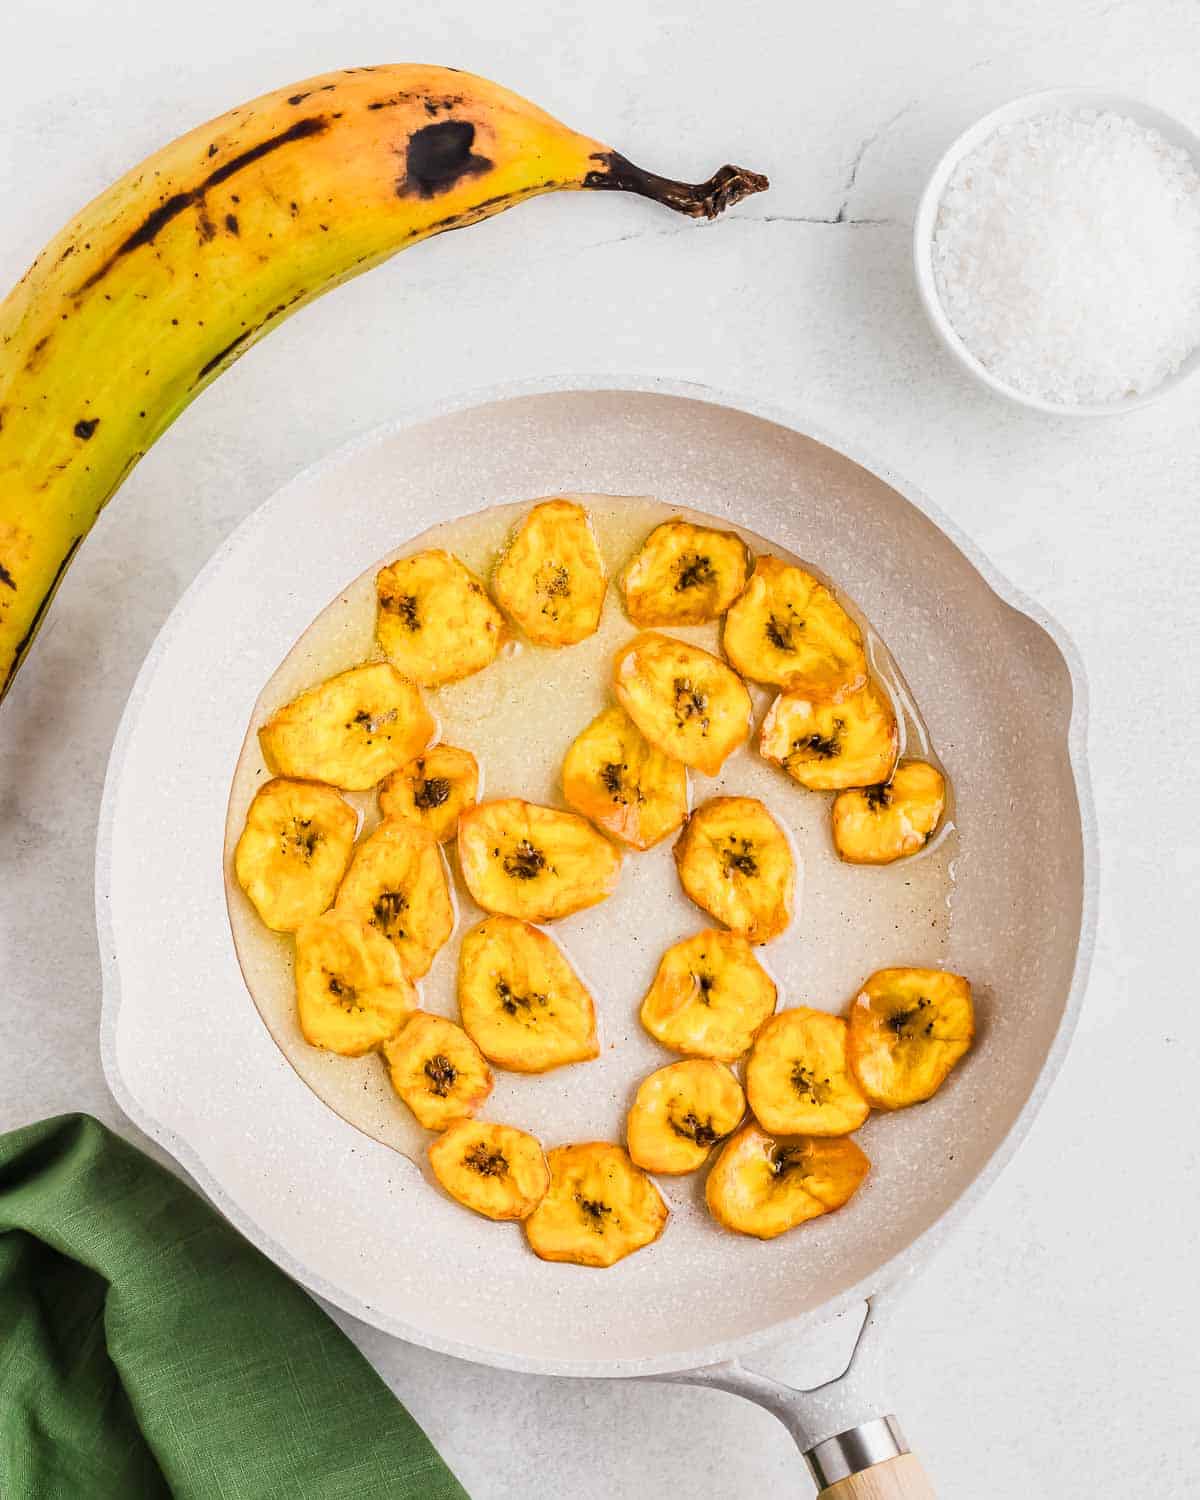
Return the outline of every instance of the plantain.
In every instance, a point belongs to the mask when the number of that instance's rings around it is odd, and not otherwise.
[[[356,813],[334,788],[319,783],[275,778],[260,787],[251,803],[235,853],[235,872],[239,882],[266,926],[278,932],[292,931],[330,907],[350,860],[359,821]]]
[[[871,1169],[869,1159],[850,1137],[818,1138],[799,1136],[772,1137],[754,1124],[747,1124],[725,1144],[707,1179],[705,1194],[709,1211],[725,1228],[762,1239],[771,1239],[798,1225],[842,1207],[859,1188]]]
[[[699,647],[650,630],[637,636],[617,653],[613,666],[613,687],[618,700],[643,735],[662,752],[712,777],[718,774],[727,757],[749,737],[753,704],[744,683],[725,663]]]
[[[383,1043],[382,1050],[392,1086],[422,1126],[435,1131],[444,1129],[448,1124],[473,1114],[487,1099],[493,1087],[493,1073],[475,1044],[458,1025],[442,1016],[418,1012],[405,1023],[399,1033]]]
[[[360,919],[392,942],[407,977],[418,980],[427,973],[438,951],[448,939],[454,926],[455,914],[444,862],[437,840],[428,830],[406,820],[386,819],[358,845],[337,895],[334,909]]]
[[[722,796],[709,799],[691,815],[673,850],[680,880],[687,895],[711,916],[752,943],[763,944],[782,934],[790,921],[796,881],[795,861],[787,835],[762,803],[756,798]]]
[[[774,1134],[801,1134],[815,1136],[840,1136],[860,1128],[871,1110],[847,1062],[847,1023],[840,1017],[802,1006],[776,1014],[759,1031],[746,1066],[746,1091],[752,1112],[764,1129]]]
[[[396,1033],[419,1003],[416,991],[405,975],[395,948],[368,925],[336,911],[329,911],[304,924],[296,933],[295,975],[298,1017],[303,1035],[310,1044],[347,1056],[360,1056]]]
[[[710,929],[672,945],[662,958],[653,981],[642,1002],[640,1018],[644,1028],[664,1046],[681,1053],[733,1063],[749,1049],[758,1030],[774,1010],[777,995],[775,983],[759,963],[747,939],[733,932]]]
[[[616,705],[603,710],[575,740],[565,756],[562,769],[563,796],[568,803],[611,836],[634,849],[645,851],[681,826],[688,813],[688,781],[686,767],[647,741],[623,709]]]
[[[891,775],[898,755],[899,738],[896,717],[888,697],[874,681],[836,703],[814,702],[798,693],[782,693],[775,699],[761,726],[759,747],[762,757],[780,766],[790,777],[809,790],[826,791],[884,783]]]
[[[945,781],[939,769],[926,762],[913,760],[900,763],[889,782],[841,792],[834,799],[831,816],[833,842],[841,859],[851,864],[887,864],[921,851],[941,820],[945,805]]]
[[[742,1120],[747,1102],[743,1090],[731,1070],[718,1061],[691,1059],[658,1069],[642,1082],[627,1118],[626,1133],[629,1153],[634,1163],[646,1170],[666,1175],[681,1175],[695,1170],[705,1163],[714,1145],[730,1134]]]
[[[748,547],[736,533],[699,526],[677,518],[655,527],[626,568],[621,580],[627,615],[639,627],[698,625],[719,618],[745,588],[751,565]]]
[[[811,699],[833,702],[863,686],[867,679],[867,662],[860,630],[828,588],[803,569],[771,556],[760,556],[747,586],[726,614],[722,642],[730,663],[745,678],[795,691]]]
[[[891,968],[872,973],[852,1003],[848,1015],[847,1056],[864,1096],[876,1107],[893,1111],[930,1099],[971,1046],[974,1036],[974,1014],[971,985],[965,977],[947,971],[915,968]]]
[[[400,560],[381,570],[376,580],[378,606],[377,637],[382,650],[396,668],[421,685],[432,686],[458,681],[484,669],[494,660],[506,638],[503,617],[488,595],[484,584],[460,559],[441,549],[430,549]]]
[[[551,1178],[540,1141],[516,1127],[462,1118],[452,1124],[430,1145],[428,1153],[432,1171],[443,1188],[460,1203],[488,1219],[504,1221],[526,1219],[545,1195]]]
[[[98,513],[140,457],[203,388],[280,321],[324,292],[428,236],[469,225],[541,192],[581,188],[635,192],[691,217],[710,217],[767,185],[765,177],[729,166],[697,186],[657,177],[493,83],[450,69],[419,64],[343,69],[265,94],[182,136],[134,168],[79,213],[44,249],[0,307],[0,695],[7,691],[62,578]]]
[[[559,647],[576,644],[596,632],[608,586],[604,566],[588,512],[576,502],[556,499],[537,504],[521,521],[493,572],[492,584],[497,600],[535,645]]]
[[[477,800],[479,777],[478,763],[471,751],[440,743],[391,774],[379,788],[379,807],[383,818],[402,818],[425,826],[441,844],[455,839],[461,812]]]
[[[661,1237],[669,1212],[654,1182],[631,1161],[625,1149],[604,1141],[556,1147],[547,1154],[551,1186],[539,1205],[523,1224],[530,1248],[542,1259],[605,1268]]]
[[[474,900],[486,910],[533,922],[554,920],[599,903],[611,894],[618,884],[622,856],[618,849],[578,815],[512,798],[501,798],[478,803],[461,813],[457,843],[461,873]]]

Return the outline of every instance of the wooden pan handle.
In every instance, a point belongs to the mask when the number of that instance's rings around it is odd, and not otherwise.
[[[904,1454],[869,1467],[820,1490],[819,1500],[935,1500],[935,1493],[929,1480],[916,1457],[911,1454]]]

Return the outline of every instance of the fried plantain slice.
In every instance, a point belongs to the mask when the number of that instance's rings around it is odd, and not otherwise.
[[[877,1108],[895,1110],[930,1099],[971,1045],[975,1031],[971,985],[965,977],[946,971],[904,967],[880,970],[872,974],[850,1006],[846,1056],[866,1099]]]
[[[545,1196],[551,1177],[540,1141],[514,1126],[464,1119],[454,1122],[429,1146],[428,1155],[432,1170],[445,1191],[463,1205],[489,1219],[505,1221],[525,1219]]]
[[[688,785],[686,767],[647,741],[620,705],[603,710],[575,740],[563,760],[562,779],[564,798],[573,808],[623,843],[644,851],[681,826],[688,812]]]
[[[695,525],[680,518],[660,524],[651,532],[624,571],[621,581],[627,615],[639,627],[695,625],[718,619],[742,592],[750,572],[750,552],[738,534]]]
[[[869,1158],[850,1137],[820,1138],[801,1136],[774,1137],[753,1124],[747,1124],[724,1145],[708,1177],[705,1194],[709,1211],[718,1222],[735,1232],[769,1240],[809,1220],[839,1209],[857,1192],[870,1170]]]
[[[746,1068],[746,1093],[753,1113],[764,1130],[777,1135],[841,1136],[861,1127],[871,1109],[847,1063],[847,1026],[843,1018],[805,1007],[795,1007],[773,1016],[757,1034]]]
[[[749,738],[752,704],[744,683],[726,664],[700,648],[656,632],[644,632],[623,647],[614,660],[613,679],[616,696],[642,734],[666,754],[709,775],[716,775],[729,755]]]
[[[836,704],[813,701],[795,692],[779,694],[762,722],[758,749],[764,758],[780,766],[791,778],[810,790],[825,791],[883,783],[892,775],[898,753],[899,739],[896,715],[886,695],[873,680]]]
[[[416,991],[404,973],[395,950],[380,934],[356,919],[331,910],[305,923],[296,932],[295,977],[299,1025],[306,1040],[312,1045],[346,1056],[362,1056],[395,1033],[419,1003]]]
[[[832,805],[832,833],[836,851],[845,862],[864,864],[886,864],[920,851],[938,825],[945,807],[945,781],[939,770],[928,763],[914,760],[900,763],[889,783],[839,792]]]
[[[367,790],[418,753],[432,739],[436,727],[415,686],[387,663],[375,662],[344,671],[304,693],[278,711],[258,731],[261,748],[271,770],[278,775],[324,781],[348,790]]]
[[[558,1147],[546,1154],[551,1176],[550,1188],[538,1207],[523,1223],[532,1250],[543,1260],[607,1267],[660,1238],[668,1217],[668,1209],[654,1182],[632,1162],[624,1148],[604,1141]]]
[[[486,1057],[498,1065],[515,1071],[535,1073],[598,1056],[593,998],[555,942],[534,926],[512,917],[499,915],[487,918],[464,937],[460,951],[458,994],[463,1026]]]
[[[595,904],[609,896],[618,884],[622,853],[580,816],[510,797],[478,803],[461,814],[457,849],[463,876],[474,900],[486,910],[532,921],[554,920]]]
[[[279,932],[291,931],[330,907],[350,859],[359,820],[355,811],[331,786],[277,777],[260,787],[251,803],[234,855],[236,878],[267,928]]]
[[[423,1127],[440,1131],[452,1122],[470,1116],[486,1101],[494,1085],[491,1069],[473,1041],[457,1024],[441,1016],[418,1011],[406,1022],[398,1034],[384,1042],[382,1049],[392,1086]]]
[[[478,762],[470,751],[442,744],[433,747],[389,776],[379,790],[379,809],[385,818],[401,817],[426,827],[442,844],[456,837],[460,813],[477,800],[479,775]]]
[[[722,641],[728,659],[738,672],[754,681],[773,684],[816,700],[831,701],[856,690],[867,681],[867,663],[859,628],[828,589],[805,570],[770,556],[760,556],[747,587],[726,615]]]
[[[576,644],[594,633],[598,626],[606,591],[606,575],[587,509],[567,499],[555,499],[535,505],[519,524],[491,577],[496,599],[534,644],[555,647]]]
[[[430,549],[400,560],[381,570],[376,579],[378,607],[377,638],[386,656],[404,674],[422,685],[433,686],[461,680],[485,668],[494,660],[505,639],[504,620],[482,582],[462,561],[443,549]]]
[[[426,974],[437,952],[449,937],[454,925],[454,911],[439,845],[429,830],[401,819],[387,819],[359,844],[337,896],[334,908],[368,924],[393,943],[407,977],[415,980]]]
[[[672,945],[662,958],[653,981],[642,1002],[639,1018],[648,1032],[670,1050],[699,1057],[733,1062],[748,1050],[760,1026],[773,1012],[776,1002],[776,985],[759,963],[745,938],[733,932],[710,929]]]
[[[795,865],[790,843],[777,822],[758,798],[711,797],[692,814],[673,850],[681,883],[690,898],[713,917],[754,944],[763,944],[782,933],[790,921],[795,882]]]
[[[723,1063],[692,1058],[660,1068],[643,1080],[627,1118],[627,1141],[630,1158],[644,1170],[669,1175],[687,1174],[703,1165],[714,1145],[732,1132],[742,1120],[747,1103],[736,1077]]]

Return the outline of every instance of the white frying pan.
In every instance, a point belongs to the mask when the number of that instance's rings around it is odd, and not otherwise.
[[[717,1386],[767,1406],[790,1428],[821,1486],[843,1499],[931,1494],[859,1351],[841,1380],[805,1393],[763,1373],[770,1347],[800,1341],[843,1309],[869,1302],[864,1334],[885,1316],[893,1288],[931,1251],[1013,1152],[1058,1069],[1079,1007],[1091,945],[1096,847],[1084,766],[1084,685],[1074,653],[1058,627],[1006,585],[927,502],[784,420],[690,386],[574,381],[488,394],[378,431],[301,475],[251,516],[210,562],[169,619],[138,677],[111,758],[100,824],[96,891],[104,974],[103,1059],[110,1087],[130,1118],[174,1155],[241,1231],[307,1287],[370,1324],[434,1349],[514,1369],[566,1375],[668,1379]],[[430,525],[490,504],[567,491],[645,494],[728,518],[818,564],[861,606],[897,658],[955,783],[958,832],[952,923],[937,962],[970,975],[979,997],[979,1043],[934,1102],[869,1123],[862,1134],[876,1171],[849,1208],[766,1245],[723,1233],[670,1185],[674,1217],[662,1242],[605,1272],[544,1264],[526,1251],[518,1229],[483,1223],[432,1191],[413,1164],[334,1113],[287,1063],[249,1000],[232,946],[222,871],[222,836],[231,777],[258,692],[317,612],[366,567]],[[648,958],[614,940],[600,989],[603,1035],[629,1049],[629,1079],[589,1102],[588,1135],[617,1129],[631,1083],[647,1069],[634,1018]],[[791,996],[836,1006],[877,963],[850,959],[841,995]],[[558,1075],[529,1081],[530,1128]]]

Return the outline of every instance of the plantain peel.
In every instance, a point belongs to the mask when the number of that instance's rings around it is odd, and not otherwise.
[[[923,761],[910,761],[899,764],[890,782],[842,792],[834,799],[832,814],[832,836],[837,853],[847,863],[886,864],[914,854],[923,848],[940,822],[945,806],[945,781],[939,769]]]
[[[746,939],[737,933],[711,929],[676,943],[664,954],[653,981],[642,1002],[639,1018],[647,1031],[670,1050],[694,1056],[732,1062],[748,1051],[759,1028],[775,1010],[776,985],[759,963]]]
[[[298,1018],[302,1033],[309,1044],[346,1056],[362,1056],[395,1033],[419,1003],[415,989],[406,976],[394,948],[374,930],[354,918],[332,910],[305,923],[296,933],[295,975]]]
[[[879,1109],[898,1110],[931,1098],[970,1047],[974,1036],[974,1017],[971,987],[966,977],[945,971],[916,968],[893,968],[874,972],[850,1006],[846,1053],[858,1083],[870,1103]]]
[[[759,752],[805,788],[817,791],[833,791],[887,782],[895,766],[899,744],[897,719],[888,697],[873,680],[836,703],[818,702],[794,692],[779,694],[765,717],[760,731]]]
[[[775,1137],[749,1123],[724,1145],[706,1181],[706,1203],[713,1217],[730,1231],[769,1240],[803,1223],[842,1207],[860,1187],[871,1167],[866,1155],[851,1138]]]
[[[234,855],[236,877],[266,927],[278,932],[292,931],[330,906],[350,860],[358,823],[357,813],[331,786],[277,777],[260,787],[251,803]]]
[[[752,1112],[764,1130],[777,1135],[841,1136],[860,1128],[871,1110],[847,1062],[847,1023],[839,1017],[805,1007],[795,1007],[772,1017],[757,1035],[746,1068],[746,1092]]]
[[[644,851],[681,826],[688,812],[688,780],[685,766],[648,742],[621,706],[612,706],[600,713],[573,743],[565,756],[562,771],[563,796],[569,805],[614,838],[635,849]]]
[[[400,560],[382,569],[376,577],[377,610],[376,631],[379,644],[389,661],[406,676],[425,687],[460,681],[484,669],[495,659],[506,638],[503,617],[491,599],[482,580],[453,555],[443,549],[430,549]]]
[[[379,809],[385,818],[402,818],[425,827],[442,844],[455,838],[461,812],[477,800],[480,768],[471,751],[443,744],[434,746],[390,775],[379,788]]]
[[[719,618],[742,592],[750,572],[750,555],[745,543],[735,533],[699,526],[681,519],[663,523],[653,530],[625,569],[620,582],[629,619],[639,627],[699,625]]]
[[[654,1182],[631,1161],[625,1149],[604,1141],[556,1147],[547,1156],[551,1179],[548,1193],[523,1224],[529,1245],[541,1259],[605,1268],[660,1238],[669,1212]]]
[[[746,1103],[742,1088],[730,1070],[720,1062],[694,1059],[664,1066],[642,1081],[627,1118],[626,1132],[629,1155],[635,1164],[648,1171],[670,1176],[693,1172],[705,1163],[714,1145],[729,1135],[743,1119]]]
[[[725,663],[700,648],[656,632],[644,632],[622,649],[614,659],[613,682],[617,698],[644,737],[666,754],[708,775],[716,776],[729,755],[747,740],[750,731],[752,703],[744,683]]]
[[[347,790],[367,790],[419,752],[433,738],[436,726],[416,687],[386,663],[369,663],[338,674],[306,692],[277,711],[257,732],[267,766],[277,775],[325,781]]]
[[[726,614],[722,644],[732,666],[746,678],[797,692],[820,701],[835,700],[863,686],[867,680],[867,663],[860,630],[829,590],[804,569],[771,556],[761,556],[744,591]]]
[[[502,1221],[525,1219],[545,1196],[551,1177],[540,1142],[525,1131],[502,1124],[465,1119],[452,1123],[429,1147],[428,1156],[433,1173],[446,1192],[466,1207],[487,1218]]]
[[[481,802],[463,812],[459,822],[458,849],[461,872],[473,898],[485,910],[533,922],[560,918],[603,901],[618,885],[621,852],[579,815],[529,803],[516,797]]]
[[[412,1016],[398,1033],[384,1042],[382,1049],[392,1087],[424,1128],[441,1131],[454,1121],[473,1115],[489,1096],[493,1086],[493,1074],[480,1050],[460,1026],[441,1016],[420,1012]]]
[[[499,915],[487,918],[464,937],[460,952],[458,994],[463,1026],[484,1055],[499,1066],[518,1072],[535,1073],[594,1058],[599,1054],[593,998],[559,948],[543,931],[515,918]]]
[[[577,503],[562,498],[539,503],[521,521],[493,572],[492,584],[496,599],[533,643],[554,648],[576,644],[596,632],[606,593],[606,573],[587,510]]]
[[[449,937],[454,925],[454,910],[439,844],[428,830],[401,819],[386,819],[359,845],[337,895],[335,909],[370,926],[391,942],[409,979],[418,979],[428,972],[435,955]]]
[[[791,918],[796,874],[791,845],[782,829],[759,799],[742,797],[714,797],[692,814],[673,850],[681,883],[689,897],[712,917],[754,944],[766,943],[783,933]]]

